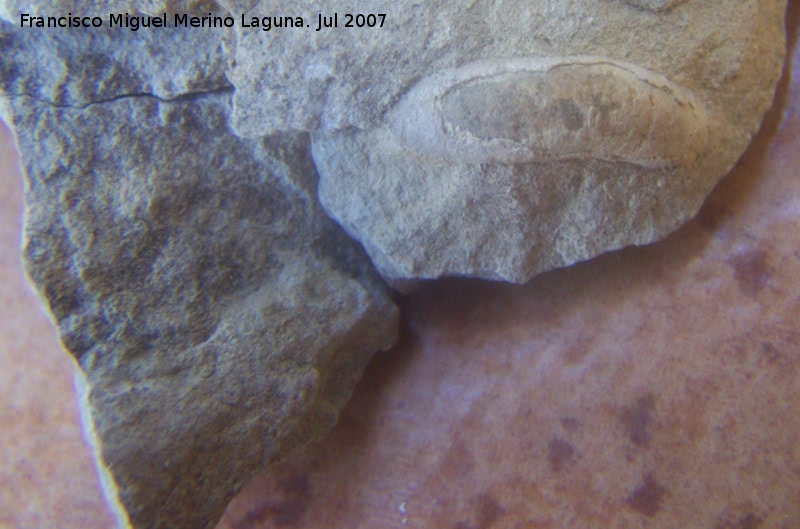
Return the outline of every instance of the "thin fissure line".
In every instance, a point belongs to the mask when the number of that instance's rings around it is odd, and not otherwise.
[[[47,104],[55,108],[83,110],[95,105],[104,104],[126,99],[143,98],[151,98],[161,102],[169,103],[178,102],[208,95],[222,94],[227,93],[233,93],[236,88],[232,85],[228,85],[223,87],[200,91],[183,93],[171,98],[163,98],[151,93],[146,92],[126,94],[122,94],[104,99],[89,102],[83,105],[60,104],[50,100],[26,92],[13,94],[8,93],[0,95],[0,98],[27,97],[39,102]]]

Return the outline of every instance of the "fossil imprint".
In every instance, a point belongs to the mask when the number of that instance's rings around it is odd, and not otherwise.
[[[703,105],[692,92],[661,75],[632,64],[600,57],[581,56],[577,57],[531,58],[476,61],[458,68],[441,71],[421,81],[399,103],[392,118],[392,129],[406,144],[421,153],[455,161],[514,164],[588,158],[628,162],[649,168],[689,165],[705,149],[708,139],[707,119]]]

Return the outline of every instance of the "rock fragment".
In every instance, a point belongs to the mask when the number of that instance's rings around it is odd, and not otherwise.
[[[493,20],[501,11],[504,23],[487,26],[485,38],[455,39],[443,54],[419,49],[413,65],[391,57],[391,51],[363,42],[371,57],[381,55],[387,76],[373,79],[368,67],[362,85],[353,85],[352,106],[334,104],[348,75],[337,75],[315,107],[288,95],[289,101],[321,117],[312,136],[314,159],[321,176],[320,199],[327,212],[364,245],[383,276],[399,286],[405,280],[459,275],[524,283],[538,273],[626,246],[650,243],[670,233],[696,214],[707,194],[743,153],[772,100],[785,52],[783,21],[784,0],[763,0],[752,4],[730,1],[716,3],[686,2],[656,13],[619,2],[571,2],[569,11],[556,1],[491,9],[476,3],[458,18],[444,7],[435,25],[431,13],[419,12],[421,27],[457,27],[456,20]],[[258,96],[248,97],[246,63],[239,62],[234,71],[235,99],[258,105]],[[312,42],[306,53],[325,64],[337,64],[325,59],[329,50]],[[305,114],[297,109],[277,115],[280,120]],[[242,39],[237,55],[248,55],[248,39]],[[256,130],[238,120],[241,133]],[[425,42],[433,38],[433,32],[413,39]],[[358,62],[358,46],[348,60]],[[721,41],[717,34],[736,36]]]
[[[231,93],[218,74],[221,61],[204,62],[220,43],[184,49],[186,80],[170,86],[161,68],[139,69],[159,46],[122,49],[123,36],[103,34],[91,43],[108,43],[109,70],[82,68],[85,41],[62,34],[49,59],[63,70],[34,67],[34,56],[47,53],[44,37],[21,36],[4,24],[1,62],[4,96],[0,101],[6,119],[13,127],[25,176],[25,257],[28,274],[50,308],[62,340],[82,370],[87,436],[94,442],[105,491],[123,528],[213,528],[230,498],[253,473],[300,446],[321,437],[332,426],[372,353],[390,347],[396,336],[397,312],[363,251],[324,215],[315,197],[317,180],[307,135],[289,134],[242,140],[230,131]],[[105,86],[93,73],[129,72],[128,82]],[[181,94],[182,89],[208,92]]]

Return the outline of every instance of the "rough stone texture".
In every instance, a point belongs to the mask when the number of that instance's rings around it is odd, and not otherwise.
[[[301,9],[291,2],[228,0],[219,2],[236,18],[236,43],[220,45],[210,56],[211,72],[230,64],[227,76],[235,87],[232,126],[244,138],[289,131],[313,131],[314,159],[321,176],[320,199],[327,212],[363,244],[384,277],[399,285],[406,279],[460,275],[524,282],[540,272],[628,245],[648,243],[665,236],[693,216],[714,184],[728,171],[750,140],[770,102],[782,59],[784,0],[726,0],[721,2],[552,0],[528,4],[506,1],[468,4],[371,1],[308,5]],[[263,30],[241,27],[240,15],[248,17],[302,17],[310,27]],[[345,27],[348,13],[385,14],[383,27]],[[319,14],[329,17],[336,13],[339,27],[315,31]],[[183,2],[159,7],[194,9],[200,4]],[[139,11],[153,11],[147,2],[139,2]]]
[[[362,250],[325,216],[315,198],[316,178],[307,136],[287,135],[244,140],[229,131],[230,90],[183,96],[169,102],[145,93],[164,79],[159,69],[137,71],[154,48],[125,49],[110,71],[121,71],[134,64],[129,82],[107,91],[91,89],[101,85],[105,70],[82,69],[83,54],[56,50],[41,71],[29,67],[43,41],[17,35],[5,24],[2,61],[5,119],[13,126],[25,176],[25,259],[28,273],[49,306],[64,343],[85,374],[87,435],[95,444],[105,491],[121,526],[170,529],[213,527],[233,493],[257,470],[302,445],[321,437],[333,424],[372,353],[390,347],[395,338],[397,313]],[[216,89],[219,69],[213,69],[191,86]],[[213,45],[200,49],[201,59],[184,70],[204,75],[205,50],[219,50]],[[170,96],[191,82],[162,85]],[[108,37],[116,50],[128,41]],[[35,96],[17,95],[33,86]]]
[[[244,136],[259,136],[279,130],[365,129],[383,125],[385,116],[414,84],[432,74],[479,60],[522,57],[559,57],[589,55],[629,62],[662,75],[706,97],[713,96],[715,109],[728,108],[729,119],[749,136],[754,114],[761,115],[771,99],[782,57],[784,0],[724,0],[720,2],[668,2],[670,10],[656,12],[615,0],[474,1],[469,3],[380,0],[342,0],[327,3],[315,2],[299,8],[294,1],[222,0],[221,4],[237,15],[246,11],[247,17],[302,15],[309,28],[275,28],[270,32],[236,26],[239,37],[235,65],[229,76],[236,88],[234,126]],[[345,13],[386,13],[384,27],[345,28]],[[319,13],[329,16],[338,13],[339,28],[316,30]],[[725,106],[734,100],[741,106],[735,112]],[[748,88],[757,91],[742,99]]]
[[[320,31],[285,62],[294,66],[283,72],[272,54],[255,51],[294,39],[290,31],[271,41],[253,33],[240,38],[236,65],[230,77],[236,87],[237,131],[256,134],[274,127],[315,127],[313,154],[321,176],[320,199],[327,211],[363,244],[386,279],[463,275],[525,282],[535,274],[631,244],[646,244],[664,236],[693,216],[719,178],[727,173],[750,141],[772,99],[784,52],[783,15],[786,3],[780,0],[734,1],[686,2],[657,13],[615,1],[505,3],[461,5],[386,6],[388,26],[385,30]],[[647,77],[666,80],[649,86],[654,95],[673,85],[698,104],[688,112],[682,102],[669,107],[651,98],[630,95],[631,83],[620,76],[598,80],[586,73],[569,87],[529,80],[536,68],[523,64],[547,61],[560,66],[536,73],[549,78],[588,56],[593,61],[632,65],[644,87]],[[707,124],[704,149],[689,135],[663,136],[664,126],[645,127],[649,123],[679,121],[694,113]],[[638,149],[649,141],[661,164],[642,165]],[[526,164],[505,164],[527,145]],[[279,99],[278,110],[266,117],[267,97]],[[603,119],[630,126],[604,132]],[[317,83],[307,72],[331,72]],[[641,131],[626,143],[626,131]],[[534,112],[528,100],[544,104]],[[475,115],[453,115],[460,108]],[[472,82],[472,101],[464,92]],[[346,47],[343,39],[359,41]]]
[[[0,47],[4,55],[0,65],[0,91],[5,94],[26,95],[62,106],[82,106],[127,95],[148,94],[164,99],[171,99],[183,94],[231,88],[225,74],[231,58],[232,35],[227,30],[209,29],[202,31],[177,31],[173,29],[158,31],[141,30],[134,32],[129,29],[104,27],[88,30],[52,30],[34,29],[16,30],[13,24],[0,20]],[[31,65],[36,65],[36,75],[31,75]],[[187,50],[183,54],[174,50]]]

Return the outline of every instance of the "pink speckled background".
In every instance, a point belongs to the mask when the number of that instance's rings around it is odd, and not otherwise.
[[[22,221],[22,182],[12,140],[7,128],[0,121],[0,529],[98,529],[112,527],[112,521],[100,493],[90,450],[83,440],[79,422],[77,402],[72,383],[74,364],[59,344],[54,327],[36,295],[24,278],[20,257],[20,244]]]
[[[315,528],[545,529],[578,528],[800,529],[800,81],[792,81],[790,71],[800,67],[800,52],[790,54],[777,101],[761,132],[734,171],[720,183],[697,218],[661,243],[609,254],[571,268],[545,274],[523,287],[451,279],[427,285],[402,301],[405,316],[401,345],[373,360],[339,424],[326,440],[256,478],[230,506],[218,529]],[[0,528],[105,529],[113,524],[99,491],[89,449],[82,440],[72,384],[72,366],[36,296],[24,282],[19,257],[22,186],[8,132],[2,128],[0,142]],[[800,1],[792,1],[788,21],[792,50],[800,21]]]

